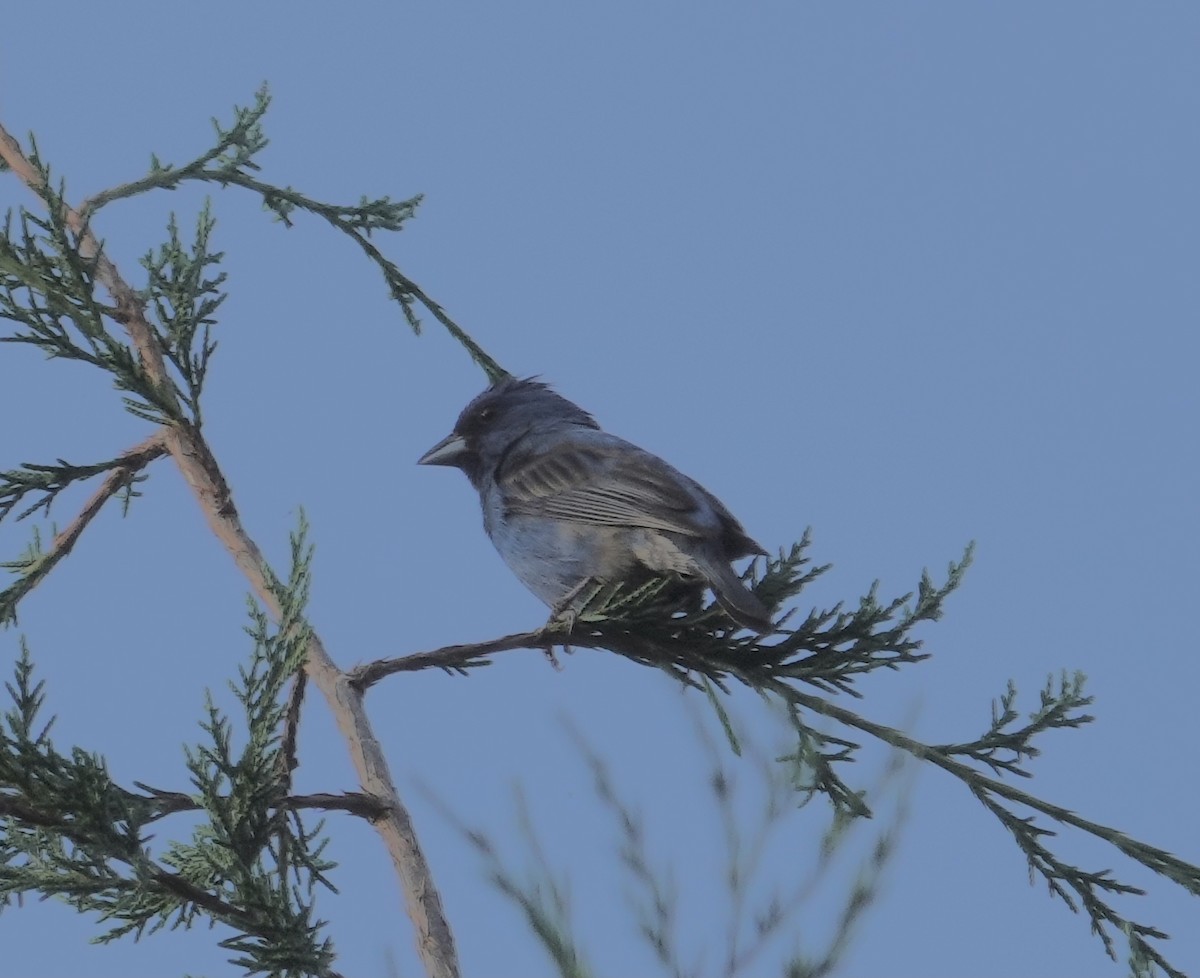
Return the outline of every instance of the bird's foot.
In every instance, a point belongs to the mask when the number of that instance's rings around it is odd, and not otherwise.
[[[554,659],[553,651],[555,644],[561,644],[565,653],[570,655],[571,649],[565,640],[569,637],[578,618],[578,611],[573,606],[559,609],[554,609],[542,630],[548,637],[547,644],[543,647],[548,658],[557,666],[557,660]],[[559,637],[560,641],[556,643],[554,637]]]
[[[547,660],[555,671],[561,672],[563,668],[555,653],[555,644],[549,643],[541,648]],[[564,645],[563,648],[565,652],[569,654],[571,650],[569,646]]]
[[[570,634],[576,623],[606,585],[602,582],[588,576],[574,586],[553,606],[547,628]]]

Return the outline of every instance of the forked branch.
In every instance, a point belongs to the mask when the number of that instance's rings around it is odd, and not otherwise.
[[[217,460],[199,430],[183,418],[157,335],[146,317],[143,300],[101,248],[87,220],[67,203],[59,203],[38,167],[28,158],[17,141],[0,125],[0,158],[48,207],[61,209],[61,219],[75,233],[80,258],[92,263],[96,280],[106,288],[115,306],[111,316],[122,324],[160,401],[175,407],[159,434],[194,494],[213,532],[230,553],[263,606],[276,616],[281,612],[278,598],[272,586],[273,575],[259,548],[244,528]],[[418,844],[411,817],[399,797],[386,760],[365,711],[361,692],[352,686],[315,633],[310,640],[305,671],[325,697],[346,740],[363,791],[384,801],[388,812],[373,823],[384,842],[404,889],[407,912],[417,931],[419,952],[428,976],[451,978],[459,973],[455,945],[430,868]]]

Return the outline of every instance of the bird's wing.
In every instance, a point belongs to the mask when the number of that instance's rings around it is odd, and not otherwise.
[[[698,494],[689,490],[688,480],[660,459],[627,443],[567,443],[556,444],[552,449],[509,459],[499,479],[510,512],[598,525],[644,527],[700,537],[713,531],[704,525]]]

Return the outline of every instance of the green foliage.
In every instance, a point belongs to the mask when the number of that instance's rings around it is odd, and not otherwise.
[[[1015,706],[1018,691],[1011,679],[1004,694],[992,703],[991,722],[988,731],[970,743],[938,745],[935,749],[947,757],[965,757],[986,765],[997,774],[1010,774],[1030,779],[1032,773],[1022,766],[1025,760],[1036,758],[1041,751],[1031,743],[1036,735],[1051,729],[1075,729],[1093,721],[1093,716],[1076,712],[1090,705],[1094,701],[1083,693],[1086,678],[1080,671],[1070,676],[1063,672],[1056,691],[1053,677],[1049,677],[1042,691],[1040,708],[1029,715],[1028,723],[1013,727],[1021,717]]]
[[[188,841],[171,841],[159,858],[147,847],[146,826],[180,809],[177,794],[139,786],[141,791],[126,790],[111,779],[102,758],[77,748],[65,755],[57,750],[39,716],[46,696],[24,645],[8,690],[13,705],[3,716],[0,751],[0,907],[9,907],[16,896],[29,893],[57,897],[111,925],[95,939],[104,943],[129,934],[138,938],[166,927],[190,927],[199,920],[223,924],[234,932],[220,943],[234,954],[230,961],[250,974],[292,976],[329,974],[334,952],[313,915],[313,893],[333,864],[323,857],[322,825],[307,828],[288,798],[290,770],[281,732],[287,708],[285,691],[303,665],[309,634],[304,618],[311,556],[303,523],[294,538],[291,578],[277,588],[285,612],[276,628],[252,602],[247,632],[254,643],[250,661],[231,688],[244,709],[245,744],[235,749],[232,723],[209,698],[202,727],[206,739],[185,751],[194,789],[189,806],[204,816]]]
[[[149,275],[149,283],[143,293],[143,299],[153,311],[159,327],[156,332],[163,354],[176,370],[183,383],[181,397],[191,413],[192,423],[199,427],[201,423],[200,397],[207,372],[209,360],[217,345],[210,337],[210,329],[216,322],[213,316],[227,295],[220,290],[227,276],[221,272],[210,278],[205,277],[205,268],[219,264],[224,254],[209,252],[209,239],[215,223],[206,200],[197,221],[197,229],[192,247],[189,251],[181,243],[174,214],[170,219],[168,227],[169,240],[157,250],[150,252],[141,260]]]
[[[795,608],[782,615],[772,636],[753,635],[731,621],[715,600],[696,610],[664,614],[662,599],[672,585],[661,579],[630,589],[615,586],[597,589],[561,639],[573,645],[613,649],[638,662],[662,669],[678,681],[705,689],[712,703],[720,709],[712,687],[728,692],[730,678],[770,697],[782,697],[796,737],[796,749],[781,759],[792,766],[794,787],[805,799],[823,794],[840,814],[870,815],[862,792],[851,789],[837,773],[837,766],[853,759],[857,743],[815,728],[803,718],[801,705],[786,694],[797,681],[821,690],[860,696],[854,685],[858,677],[879,669],[896,669],[928,658],[912,633],[916,624],[939,619],[945,599],[960,585],[973,553],[969,546],[960,562],[951,562],[945,583],[939,586],[924,572],[916,590],[881,604],[876,583],[851,611],[841,603],[824,610],[813,609],[798,626],[787,628]],[[751,565],[743,577],[768,608],[777,609],[794,600],[806,586],[829,569],[829,565],[814,566],[807,554],[812,537],[807,530],[801,540],[773,559]]]
[[[30,494],[39,494],[39,498],[15,515],[14,519],[18,521],[40,512],[47,516],[58,494],[72,485],[120,467],[123,463],[120,457],[93,464],[75,465],[60,458],[54,464],[23,463],[19,469],[0,472],[0,522]]]
[[[0,336],[0,342],[27,344],[41,349],[48,357],[81,361],[110,373],[117,389],[129,393],[124,402],[131,412],[157,424],[181,421],[177,405],[170,391],[162,391],[129,346],[114,335],[108,324],[117,325],[122,314],[96,298],[97,272],[103,253],[86,254],[68,225],[64,186],[54,189],[49,168],[42,166],[35,155],[32,160],[45,186],[46,217],[20,211],[17,236],[13,236],[12,215],[6,216],[4,236],[0,237],[0,318],[18,324],[12,335]]]
[[[871,812],[867,789],[846,776],[863,734],[956,777],[1009,832],[1031,869],[1070,909],[1083,912],[1114,960],[1118,934],[1128,942],[1132,973],[1179,975],[1154,944],[1166,935],[1119,912],[1114,898],[1142,892],[1106,871],[1088,871],[1064,862],[1049,848],[1053,832],[1034,821],[1039,816],[1088,834],[1192,894],[1200,894],[1200,868],[1014,787],[1048,731],[1081,728],[1091,720],[1081,674],[1046,683],[1038,707],[1022,721],[1011,682],[978,738],[931,746],[841,706],[838,697],[862,698],[856,680],[879,669],[901,669],[929,658],[913,630],[938,619],[971,560],[970,547],[939,584],[924,572],[914,592],[883,601],[874,585],[853,607],[840,603],[793,622],[803,589],[828,568],[810,564],[808,532],[799,543],[747,571],[748,583],[769,607],[783,612],[772,634],[752,636],[669,580],[593,587],[575,616],[520,635],[372,663],[345,676],[353,696],[392,673],[435,667],[463,675],[503,650],[561,645],[610,650],[704,692],[740,765],[754,761],[725,704],[735,685],[749,687],[785,719],[791,737],[766,769],[785,794],[772,794],[770,817],[822,795],[833,807],[823,852]],[[193,794],[121,787],[110,779],[103,759],[78,748],[60,754],[39,718],[45,695],[23,643],[0,732],[0,910],[26,892],[56,897],[110,925],[99,941],[212,921],[232,930],[222,943],[246,972],[276,975],[331,974],[332,949],[313,913],[316,887],[329,885],[320,826],[306,827],[290,789],[295,727],[304,689],[302,669],[312,636],[304,617],[311,556],[301,522],[287,582],[268,576],[282,612],[275,628],[253,603],[249,629],[254,652],[233,688],[244,714],[236,725],[208,699],[202,741],[186,750]],[[25,179],[41,194],[46,213],[8,213],[0,241],[0,325],[10,324],[0,342],[39,349],[48,359],[81,362],[109,374],[128,411],[156,426],[156,434],[130,452],[88,465],[28,462],[0,474],[0,519],[46,516],[62,491],[101,475],[101,485],[71,524],[44,546],[38,525],[26,553],[1,565],[18,579],[0,594],[0,622],[14,621],[19,600],[48,575],[107,499],[120,494],[127,505],[146,465],[165,452],[169,436],[184,438],[231,507],[218,465],[201,435],[202,403],[226,277],[212,243],[215,222],[206,201],[187,244],[172,214],[164,243],[144,255],[145,286],[135,292],[122,281],[89,228],[100,210],[138,195],[199,183],[248,191],[288,229],[308,214],[347,236],[375,266],[414,332],[423,309],[448,331],[492,380],[506,372],[378,247],[379,234],[402,230],[421,199],[362,198],[355,204],[328,203],[259,177],[268,99],[265,89],[225,127],[216,121],[213,146],[178,166],[152,157],[147,175],[97,195],[74,211],[32,142]],[[714,802],[725,817],[732,927],[723,969],[729,976],[751,966],[763,939],[783,934],[797,901],[782,895],[750,913],[745,885],[754,868],[729,801],[733,769],[722,760],[712,767]],[[674,894],[652,868],[639,822],[595,757],[585,753],[601,801],[620,825],[622,864],[642,898],[640,932],[666,971],[688,973],[674,939]],[[493,881],[517,905],[563,975],[588,974],[571,931],[568,896],[537,847],[531,819],[523,818],[539,871],[524,881],[509,872],[482,833],[467,836],[488,862]],[[885,831],[844,907],[833,943],[822,955],[789,959],[788,975],[828,974],[872,894],[893,838]],[[189,839],[173,841],[158,858],[146,846],[145,827],[186,809],[204,817]],[[357,810],[372,818],[400,800],[370,797]],[[145,318],[137,350],[126,342],[126,327]],[[351,807],[322,796],[311,807]]]
[[[64,186],[53,192],[50,168],[41,166],[35,154],[32,159],[47,187],[47,213],[44,218],[21,209],[14,234],[12,213],[6,214],[4,232],[0,239],[0,318],[10,320],[20,327],[13,335],[0,337],[3,342],[26,343],[41,348],[48,356],[76,360],[120,370],[132,359],[126,346],[113,338],[105,328],[106,310],[96,297],[95,261],[82,258],[63,216]]]
[[[49,357],[83,362],[110,374],[129,412],[157,426],[202,426],[202,392],[217,342],[211,337],[216,315],[225,298],[226,273],[218,270],[224,254],[211,248],[215,222],[207,201],[199,211],[190,245],[184,243],[174,214],[168,222],[166,243],[145,253],[146,285],[134,296],[138,309],[106,303],[97,296],[105,257],[102,242],[91,246],[82,232],[103,207],[153,191],[177,189],[188,181],[249,190],[288,228],[300,212],[317,216],[352,239],[376,265],[412,328],[419,331],[418,306],[426,308],[494,379],[506,372],[381,252],[373,240],[377,233],[399,231],[413,215],[421,199],[362,198],[357,204],[332,204],[259,179],[257,157],[268,143],[260,123],[271,102],[264,87],[250,108],[235,108],[231,126],[214,121],[215,144],[182,166],[152,158],[148,175],[100,193],[79,206],[74,224],[65,189],[38,156],[34,140],[29,158],[41,187],[45,214],[8,213],[0,243],[0,319],[15,325],[0,341],[39,348]],[[34,503],[17,512],[17,519],[48,512],[55,498],[66,488],[100,474],[121,470],[124,477],[111,487],[127,507],[147,458],[132,466],[127,457],[119,456],[89,465],[29,462],[0,474],[0,521],[32,494]],[[0,623],[15,622],[18,602],[47,575],[64,553],[38,550],[0,565],[18,575],[18,581],[0,593]],[[153,380],[139,356],[124,339],[124,325],[133,314],[145,315],[169,371],[165,388]]]
[[[391,298],[398,302],[411,329],[418,334],[421,328],[418,307],[423,307],[460,343],[493,381],[507,372],[378,248],[372,237],[378,232],[398,232],[413,215],[421,201],[421,195],[395,202],[389,197],[370,198],[364,195],[357,204],[338,204],[321,201],[288,187],[259,180],[256,158],[268,143],[261,122],[271,102],[265,85],[256,95],[253,107],[235,108],[233,125],[226,129],[213,119],[217,139],[213,147],[182,165],[165,164],[153,156],[149,173],[144,177],[96,195],[81,209],[86,218],[107,204],[158,189],[175,189],[186,182],[214,183],[222,187],[239,187],[258,195],[264,208],[290,229],[298,213],[312,214],[348,236],[380,270]]]
[[[17,576],[18,580],[0,593],[0,625],[15,624],[17,619],[16,609],[19,602],[46,574],[47,556],[42,546],[41,534],[35,525],[31,539],[25,551],[12,560],[0,563],[0,569],[4,569]]]
[[[794,606],[778,620],[773,643],[746,631],[731,621],[715,600],[696,610],[664,615],[661,599],[672,584],[660,578],[630,590],[618,584],[597,590],[575,620],[569,641],[582,646],[597,637],[616,644],[623,653],[638,659],[638,647],[647,649],[646,662],[668,669],[685,682],[700,662],[712,668],[699,670],[715,681],[731,675],[757,687],[762,677],[795,679],[826,691],[859,695],[853,684],[858,676],[883,668],[893,669],[928,658],[911,632],[918,623],[939,620],[945,599],[960,585],[972,558],[973,545],[959,562],[951,562],[945,584],[936,586],[926,571],[915,590],[880,604],[877,582],[851,611],[840,602],[827,610],[812,609],[801,623],[789,628]],[[812,536],[807,529],[802,539],[773,559],[752,563],[743,576],[756,595],[771,609],[779,610],[832,565],[813,566],[807,554]]]
[[[0,473],[0,522],[28,493],[40,493],[40,498],[16,516],[19,521],[39,511],[47,514],[58,494],[69,486],[103,473],[108,473],[102,487],[67,529],[60,534],[52,528],[53,542],[49,550],[43,548],[39,528],[34,525],[32,540],[26,551],[14,560],[0,563],[0,567],[16,575],[17,581],[0,592],[0,624],[15,624],[17,607],[21,599],[52,571],[54,567],[69,551],[87,524],[108,498],[119,495],[126,513],[131,499],[140,494],[133,487],[146,478],[138,472],[165,451],[160,440],[152,438],[115,459],[91,466],[74,466],[59,458],[57,465],[39,465],[28,462],[19,469]]]
[[[1042,688],[1038,707],[1021,724],[1014,683],[993,706],[987,731],[967,743],[929,745],[839,705],[828,693],[861,697],[854,685],[859,676],[878,670],[904,668],[929,659],[912,630],[921,623],[940,619],[946,598],[960,585],[973,554],[969,546],[960,561],[950,563],[942,585],[923,572],[916,590],[882,603],[874,584],[851,611],[840,605],[810,612],[796,627],[788,627],[792,612],[783,613],[772,635],[753,635],[736,626],[715,602],[700,608],[663,606],[671,596],[671,582],[656,580],[633,587],[596,587],[579,613],[569,621],[554,619],[538,631],[367,664],[352,681],[365,687],[394,672],[433,666],[462,674],[488,663],[487,656],[503,650],[558,645],[614,651],[641,665],[657,668],[685,687],[700,689],[714,709],[735,755],[742,750],[722,700],[738,684],[752,689],[787,718],[795,740],[777,758],[798,805],[823,796],[832,806],[835,825],[871,815],[867,789],[850,784],[841,773],[856,759],[862,743],[845,734],[863,733],[958,778],[1011,835],[1034,873],[1074,912],[1082,911],[1114,961],[1118,933],[1127,939],[1134,960],[1147,962],[1173,978],[1183,978],[1151,941],[1164,939],[1162,931],[1124,916],[1103,894],[1140,895],[1141,889],[1115,879],[1110,871],[1091,871],[1060,860],[1045,842],[1054,833],[1035,824],[1036,813],[1109,843],[1127,857],[1194,894],[1200,894],[1200,868],[985,774],[1031,776],[1022,764],[1041,753],[1034,741],[1052,730],[1081,728],[1091,722],[1082,674],[1065,675]],[[752,566],[744,576],[759,598],[775,610],[796,601],[805,586],[828,569],[809,562],[809,534],[763,567]],[[793,973],[807,974],[810,962]]]

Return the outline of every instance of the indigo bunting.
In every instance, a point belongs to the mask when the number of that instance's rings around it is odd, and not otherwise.
[[[429,449],[417,463],[461,468],[480,495],[485,531],[516,576],[558,615],[568,612],[590,582],[605,584],[643,580],[653,576],[679,579],[695,588],[710,587],[724,610],[740,624],[761,633],[771,630],[770,612],[731,569],[732,560],[765,552],[715,496],[660,458],[601,429],[591,415],[538,380],[505,377],[474,398],[461,413],[451,434]]]

